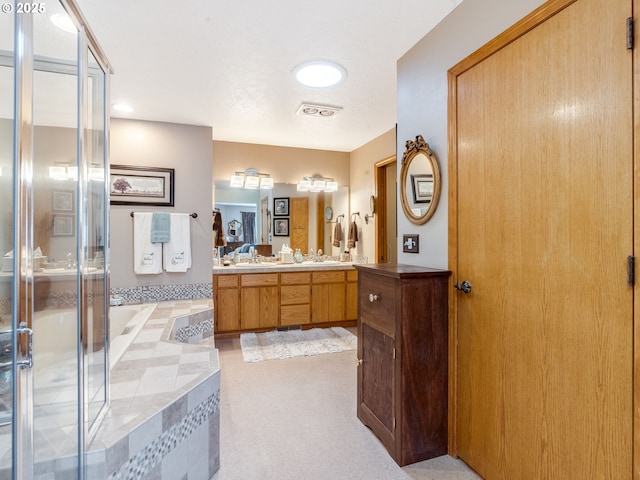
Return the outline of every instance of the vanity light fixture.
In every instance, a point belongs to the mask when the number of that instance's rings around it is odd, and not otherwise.
[[[258,172],[256,169],[249,169],[243,172],[235,172],[230,178],[230,187],[236,188],[257,189],[272,189],[274,184],[273,178],[268,174]]]
[[[338,183],[332,178],[328,178],[317,175],[313,176],[307,176],[302,178],[298,183],[297,187],[297,191],[301,191],[303,192],[307,191],[312,192],[333,192],[338,190]]]
[[[299,65],[293,70],[293,74],[298,82],[305,86],[316,88],[327,88],[341,83],[347,76],[346,69],[340,65],[334,62],[322,60],[304,62]]]

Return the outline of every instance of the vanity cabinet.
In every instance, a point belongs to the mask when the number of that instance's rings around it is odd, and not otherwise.
[[[447,453],[448,349],[448,285],[450,272],[420,267],[388,264],[357,265],[359,288],[357,417],[373,431],[397,463],[402,466],[442,455]]]
[[[269,267],[270,273],[213,273],[215,333],[233,333],[270,330],[274,328],[300,325],[327,326],[340,325],[345,326],[356,325],[358,304],[357,297],[357,272],[353,270],[309,269],[305,271],[290,271],[293,267],[283,266],[281,267]]]

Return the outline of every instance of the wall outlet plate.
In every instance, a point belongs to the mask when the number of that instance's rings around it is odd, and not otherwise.
[[[419,253],[419,234],[403,234],[403,253]]]

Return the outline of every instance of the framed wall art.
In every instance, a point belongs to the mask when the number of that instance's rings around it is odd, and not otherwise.
[[[52,215],[52,237],[69,237],[74,235],[75,227],[75,215]]]
[[[274,216],[289,216],[289,197],[279,197],[274,199]]]
[[[275,236],[289,236],[289,218],[278,218],[273,220],[274,226],[273,232]]]
[[[54,190],[52,193],[52,208],[53,212],[73,213],[75,209],[74,206],[74,196],[73,191],[61,190]]]
[[[128,166],[124,165],[112,165],[110,171],[110,196],[112,205],[137,205],[160,206],[174,206],[174,182],[175,170],[170,168]]]

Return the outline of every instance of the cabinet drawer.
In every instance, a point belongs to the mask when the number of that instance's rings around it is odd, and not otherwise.
[[[216,276],[218,288],[223,288],[238,287],[238,275],[232,274],[230,275],[220,275]]]
[[[395,338],[396,292],[396,281],[390,278],[361,274],[359,286],[359,310],[362,321],[366,322],[392,338]],[[370,295],[376,295],[377,299],[370,302]]]
[[[278,276],[277,272],[272,274],[249,274],[241,275],[241,286],[278,286]]]
[[[345,281],[345,271],[317,271],[312,273],[312,279],[313,283],[339,283]]]
[[[310,285],[294,285],[292,286],[281,286],[280,295],[281,305],[310,304]]]
[[[310,272],[301,272],[297,273],[281,273],[280,281],[281,285],[292,285],[309,284],[311,279]]]
[[[346,273],[348,282],[356,282],[358,279],[358,272],[355,270],[348,270]]]
[[[287,325],[301,325],[310,323],[310,305],[306,304],[307,305],[292,305],[282,306],[280,312],[280,325],[284,326]]]

